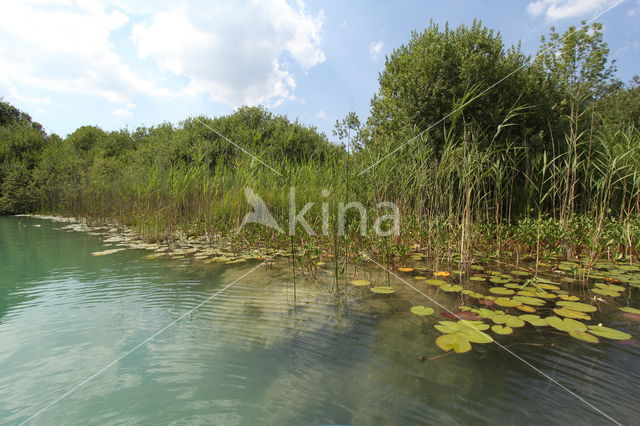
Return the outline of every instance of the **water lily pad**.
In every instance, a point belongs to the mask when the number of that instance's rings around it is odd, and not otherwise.
[[[458,292],[462,290],[464,288],[460,285],[451,284],[447,283],[440,286],[440,289],[447,292]]]
[[[544,300],[534,297],[518,295],[513,297],[513,299],[521,302],[528,305],[538,306],[542,306],[546,304]]]
[[[469,278],[472,281],[486,281],[486,279],[485,277],[477,276],[473,276]]]
[[[543,318],[542,319],[539,315],[535,315],[523,314],[525,315],[521,315],[517,318],[519,318],[524,321],[525,321],[534,326],[544,326],[548,325],[547,321]]]
[[[632,335],[622,331],[607,327],[590,325],[588,328],[591,334],[610,339],[617,340],[627,340],[632,338]]]
[[[446,281],[434,279],[428,279],[424,281],[427,284],[432,285],[439,286],[443,285],[448,284]]]
[[[621,292],[625,290],[625,287],[617,285],[611,284],[596,283],[595,286],[601,289],[616,292]]]
[[[561,300],[570,301],[579,301],[580,299],[579,297],[571,295],[563,294],[558,296]]]
[[[567,332],[564,321],[560,318],[555,316],[549,316],[544,319],[548,325],[558,330]]]
[[[433,273],[434,276],[441,277],[447,277],[451,275],[451,273],[447,271],[437,271]]]
[[[535,307],[527,305],[520,305],[515,308],[517,309],[524,312],[532,313],[537,311]]]
[[[425,280],[428,279],[424,276],[415,276],[414,279],[417,280]]]
[[[538,283],[534,285],[537,287],[546,290],[559,290],[560,288],[561,287],[552,284],[542,283]]]
[[[566,308],[574,311],[587,312],[593,312],[597,310],[595,306],[584,303],[579,302],[567,301],[559,301],[555,304]]]
[[[498,284],[507,283],[509,282],[509,278],[499,277],[494,276],[489,279],[490,282]]]
[[[588,320],[592,318],[587,314],[583,312],[575,311],[565,308],[554,308],[553,311],[558,315],[568,318]]]
[[[563,321],[568,332],[573,331],[583,332],[587,331],[587,326],[583,323],[570,318],[564,318]]]
[[[510,327],[501,325],[493,325],[491,328],[492,331],[497,334],[504,335],[512,334],[514,330]]]
[[[483,271],[486,269],[483,266],[479,265],[471,265],[469,268],[476,271]]]
[[[493,287],[488,290],[492,293],[502,295],[511,295],[515,293],[515,291],[514,290],[502,287]]]
[[[410,310],[411,313],[418,316],[426,316],[431,315],[434,313],[434,309],[430,307],[420,306],[413,306]]]
[[[369,290],[377,294],[391,294],[395,292],[396,291],[393,287],[385,286],[376,286],[378,287],[373,287]]]
[[[622,295],[618,292],[609,290],[606,289],[596,288],[591,290],[593,293],[606,296],[613,297],[618,297]]]
[[[351,284],[355,286],[367,286],[371,284],[371,282],[367,280],[361,279],[357,279],[359,280],[355,280],[351,281]]]
[[[402,272],[410,272],[414,271],[414,268],[410,267],[399,267],[398,270]]]
[[[470,342],[474,343],[485,344],[493,342],[493,339],[487,334],[474,328],[464,328],[455,333],[466,337]],[[487,328],[488,330],[488,325]]]
[[[510,274],[517,276],[530,276],[531,274],[530,272],[521,270],[512,270],[514,271],[510,271]]]
[[[515,300],[507,298],[501,297],[497,298],[496,297],[495,303],[500,306],[505,307],[514,307],[518,306],[522,304],[522,302]]]
[[[640,314],[640,309],[633,308],[629,307],[620,307],[619,309],[622,311],[634,314]]]
[[[445,351],[453,350],[457,353],[464,353],[470,351],[472,347],[469,341],[465,336],[457,334],[445,334],[440,336],[436,340],[436,345],[441,349]]]
[[[577,331],[569,330],[568,335],[576,339],[582,340],[591,343],[599,343],[599,339],[595,336],[586,332],[582,331]]]

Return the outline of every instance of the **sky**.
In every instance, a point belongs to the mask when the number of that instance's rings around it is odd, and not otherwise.
[[[604,35],[610,49],[610,58],[617,61],[618,77],[626,81],[640,72],[640,0],[505,0],[395,1],[247,0],[147,1],[125,0],[23,0],[3,3],[0,9],[0,96],[41,122],[48,132],[64,136],[83,125],[96,125],[106,130],[129,129],[169,122],[175,123],[194,115],[218,116],[228,114],[241,105],[265,105],[270,111],[318,128],[331,139],[335,122],[354,110],[364,121],[369,114],[370,100],[378,88],[378,74],[384,69],[385,57],[410,39],[412,31],[422,31],[432,22],[454,26],[471,23],[474,17],[501,33],[507,46],[521,41],[524,52],[532,54],[538,49],[540,38],[552,25],[561,30],[603,13],[595,21],[604,23]]]

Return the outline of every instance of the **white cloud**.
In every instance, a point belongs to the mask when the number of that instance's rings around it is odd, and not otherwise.
[[[296,83],[293,74],[284,58],[289,57],[305,71],[324,61],[326,57],[320,47],[323,15],[313,16],[306,13],[301,2],[295,9],[284,0],[207,3],[205,7],[186,7],[154,13],[148,21],[134,26],[132,38],[136,46],[140,58],[150,58],[162,69],[176,75],[186,77],[189,81],[184,90],[184,94],[193,95],[207,94],[212,100],[232,105],[265,103],[278,104],[287,99],[292,99]]]
[[[133,114],[132,112],[126,109],[121,108],[113,111],[113,115],[120,118],[127,118],[132,116]]]
[[[602,11],[607,8],[615,4],[620,0],[537,0],[529,3],[527,7],[528,13],[534,16],[544,15],[547,20],[552,21],[570,18],[576,18]]]
[[[319,110],[314,116],[316,117],[314,118],[322,119],[326,118],[326,114],[323,110]]]
[[[636,0],[636,5],[628,10],[627,14],[629,15],[627,16],[635,16],[640,15],[640,0]]]
[[[207,95],[210,99],[231,105],[265,103],[274,105],[293,98],[296,84],[294,76],[297,68],[306,71],[326,60],[321,45],[323,13],[309,14],[300,0],[293,5],[284,0],[244,0],[232,3],[197,0],[179,3],[166,1],[136,2],[85,0],[24,0],[4,3],[0,17],[0,87],[27,88],[35,93],[71,92],[92,95],[123,105],[118,111],[131,109],[127,105],[135,95],[144,94],[159,97],[177,97]],[[129,57],[124,53],[133,50],[143,61]]]
[[[372,59],[377,59],[382,51],[384,47],[384,43],[381,41],[374,41],[370,43],[369,48],[369,52]]]

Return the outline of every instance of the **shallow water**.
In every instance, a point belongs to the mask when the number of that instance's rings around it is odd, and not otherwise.
[[[347,302],[337,303],[328,273],[320,273],[317,280],[298,277],[297,307],[294,311],[290,268],[281,266],[255,268],[260,263],[208,264],[192,259],[144,259],[148,252],[132,249],[104,256],[90,256],[91,252],[109,249],[98,236],[58,229],[62,224],[31,218],[0,217],[0,419],[7,424],[19,424],[36,414],[33,424],[360,424],[611,424],[599,410],[622,424],[634,424],[640,402],[640,349],[635,341],[625,344],[604,339],[600,344],[591,344],[555,334],[506,336],[500,340],[513,354],[494,344],[475,345],[472,352],[423,361],[442,352],[432,343],[439,333],[432,327],[435,320],[416,317],[406,311],[421,296],[406,287],[393,296],[373,296],[366,290],[350,288]],[[610,312],[602,322],[640,337],[639,325]],[[440,294],[437,300],[449,308],[459,305],[455,295]],[[146,339],[178,319],[176,323],[141,346]],[[555,384],[533,367],[562,384],[577,396]],[[242,278],[217,296],[210,297],[245,274]],[[552,346],[515,344],[544,341]],[[630,305],[638,307],[636,288]],[[381,279],[374,271],[367,278]]]

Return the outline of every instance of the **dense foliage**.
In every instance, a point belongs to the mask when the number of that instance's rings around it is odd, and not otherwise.
[[[506,47],[499,34],[474,21],[471,26],[441,29],[434,23],[391,54],[379,79],[380,89],[371,102],[371,116],[363,123],[353,112],[336,124],[337,145],[312,128],[257,107],[243,107],[226,117],[192,117],[176,126],[167,123],[148,128],[108,132],[93,126],[81,127],[65,138],[47,134],[28,115],[0,101],[0,214],[40,211],[127,223],[151,239],[171,237],[177,231],[214,235],[235,230],[249,208],[243,196],[247,186],[262,196],[283,224],[288,214],[288,187],[296,186],[299,206],[308,201],[360,201],[372,209],[380,201],[395,201],[403,213],[403,233],[393,244],[397,247],[417,243],[424,247],[466,250],[472,244],[519,245],[530,248],[588,249],[596,254],[611,250],[628,255],[640,251],[640,80],[636,78],[626,85],[615,79],[615,65],[610,63],[600,24],[568,29],[564,35],[553,30],[534,58],[523,54],[519,46]],[[283,243],[284,237],[252,225],[235,238],[252,243]],[[319,205],[308,212],[306,218],[317,231],[323,224]],[[376,238],[358,237],[367,247],[380,247]]]

